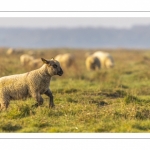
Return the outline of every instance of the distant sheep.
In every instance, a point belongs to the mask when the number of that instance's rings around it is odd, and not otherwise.
[[[24,54],[20,56],[20,61],[22,65],[23,66],[24,66],[28,65],[31,60],[34,60],[34,57],[30,55],[26,54]]]
[[[14,49],[10,48],[9,48],[6,53],[7,55],[11,55],[14,51]]]
[[[101,65],[101,64],[98,58],[94,56],[90,55],[92,56],[88,56],[86,59],[85,63],[87,70],[90,70],[88,71],[93,70],[99,70]]]
[[[10,100],[25,99],[28,97],[32,97],[38,102],[33,106],[39,106],[43,104],[43,99],[40,94],[44,94],[48,96],[49,98],[49,107],[53,107],[54,106],[53,97],[52,93],[49,88],[50,84],[50,79],[51,81],[52,76],[57,75],[61,76],[63,73],[63,71],[60,66],[59,62],[53,59],[49,60],[47,60],[43,58],[41,58],[44,63],[40,68],[26,73],[8,76],[2,77],[0,79],[0,109],[7,109],[9,104]]]
[[[13,48],[9,48],[6,53],[7,55],[11,55],[15,53],[15,50]]]
[[[55,57],[56,60],[60,62],[61,66],[67,68],[69,67],[74,63],[75,59],[74,55],[69,53],[64,53],[66,54],[60,54]]]
[[[114,60],[112,56],[108,53],[106,52],[98,51],[94,53],[91,55],[97,57],[100,61],[102,69],[103,68],[110,68],[114,66]]]
[[[23,51],[18,49],[10,48],[6,51],[7,56],[8,55],[21,54],[22,54]]]
[[[30,60],[28,64],[28,68],[31,69],[36,69],[42,66],[43,63],[42,63],[41,59],[32,59],[34,60]]]

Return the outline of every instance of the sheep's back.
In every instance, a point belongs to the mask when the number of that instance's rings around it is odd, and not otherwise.
[[[20,56],[20,61],[22,65],[26,65],[27,64],[32,60],[34,59],[34,57],[26,54],[24,54]]]
[[[66,54],[60,54],[55,57],[56,60],[60,62],[60,64],[64,67],[68,67],[72,65],[74,61],[74,59],[75,59],[73,55],[69,53],[64,53]]]
[[[100,60],[102,68],[103,67],[104,69],[104,67],[109,68],[113,67],[114,65],[114,60],[112,56],[110,56],[112,55],[106,52],[96,51],[98,52],[93,53],[93,56],[99,57],[97,58]]]
[[[62,55],[60,54],[56,56],[55,59],[55,60],[60,61],[61,61],[61,59]]]
[[[27,85],[25,79],[26,74],[21,74],[17,75],[14,75],[2,77],[0,79],[0,95],[2,96],[6,96],[6,95],[10,97],[10,99],[19,99],[27,96],[28,94]]]
[[[35,69],[39,68],[43,65],[43,61],[42,63],[41,59],[34,59],[30,61],[28,65],[30,69]]]
[[[72,54],[66,53],[68,54],[64,54],[61,61],[67,66],[65,67],[68,67],[72,65],[74,61],[75,58],[74,57]]]

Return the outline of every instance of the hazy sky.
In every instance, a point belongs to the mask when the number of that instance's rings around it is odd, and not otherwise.
[[[46,17],[32,17],[34,18],[26,17],[7,17],[1,17],[0,20],[0,27],[38,27],[42,28],[55,27],[93,27],[108,27],[125,28],[129,28],[135,25],[150,25],[150,16],[149,18],[143,17],[139,18],[141,17],[132,18],[134,17],[101,17],[97,18],[93,17],[82,17],[84,18],[76,17]]]

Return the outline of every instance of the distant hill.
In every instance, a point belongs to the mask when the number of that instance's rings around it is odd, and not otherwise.
[[[49,28],[45,29],[39,28],[0,28],[0,47],[12,47],[16,48],[20,47],[25,48],[55,48],[62,47],[83,48],[100,48],[104,47],[109,48],[121,47],[130,48],[150,48],[150,25],[148,26],[135,26],[130,29],[126,29],[106,28],[101,28],[103,27],[95,28],[88,27],[86,28],[70,28],[72,29],[64,28]]]

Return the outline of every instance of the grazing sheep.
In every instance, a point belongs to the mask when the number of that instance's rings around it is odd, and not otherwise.
[[[62,67],[67,68],[71,66],[74,62],[75,59],[73,54],[67,53],[65,54],[60,54],[55,57],[56,60],[59,61]]]
[[[6,53],[7,55],[11,55],[16,52],[15,51],[13,48],[9,48]]]
[[[0,79],[0,109],[7,109],[9,104],[10,100],[25,99],[28,97],[33,97],[38,102],[33,106],[38,106],[43,104],[43,99],[40,94],[44,94],[48,96],[49,98],[49,107],[53,107],[54,106],[53,97],[52,93],[49,88],[50,84],[51,77],[55,75],[57,75],[61,76],[63,73],[63,71],[60,66],[59,62],[53,59],[49,60],[47,60],[43,58],[41,58],[44,64],[40,68],[26,73],[8,76],[2,77]]]
[[[112,56],[108,53],[100,51],[98,51],[94,53],[91,55],[96,57],[100,60],[101,64],[101,67],[104,68],[110,68],[114,66],[114,61]]]
[[[30,61],[29,61],[28,65],[29,69],[36,69],[42,66],[43,63],[42,63],[41,59],[34,59]]]
[[[22,53],[22,50],[11,48],[9,48],[6,52],[7,55],[20,54]]]
[[[34,57],[30,55],[26,54],[24,54],[20,56],[20,61],[22,65],[23,66],[29,65],[27,64],[32,60],[34,60]]]
[[[100,69],[101,64],[100,63],[99,59],[97,57],[90,55],[92,56],[89,56],[87,57],[85,62],[87,70],[90,70],[88,71],[92,70],[96,70]]]

